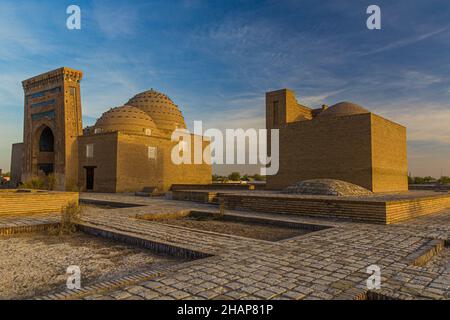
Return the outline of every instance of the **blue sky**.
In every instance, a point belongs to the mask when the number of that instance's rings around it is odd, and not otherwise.
[[[275,1],[194,0],[170,1],[19,1],[1,0],[0,8],[0,168],[9,168],[11,144],[22,141],[23,99],[21,81],[31,76],[62,66],[84,70],[82,85],[82,99],[85,125],[91,124],[108,108],[121,105],[136,93],[152,88],[166,93],[181,107],[189,127],[197,120],[203,120],[208,127],[264,127],[264,92],[285,87],[296,90],[299,102],[314,107],[346,100],[358,103],[374,112],[408,126],[408,151],[410,171],[415,175],[450,175],[450,5],[447,0],[347,1],[342,0],[306,1],[297,0]],[[80,5],[82,12],[82,30],[72,32],[66,28],[66,8],[71,4]],[[382,30],[367,30],[366,25],[366,8],[371,4],[380,5],[382,13]]]

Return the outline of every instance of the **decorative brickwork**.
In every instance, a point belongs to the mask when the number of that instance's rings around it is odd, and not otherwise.
[[[83,76],[82,72],[64,67],[31,78],[22,82],[25,96],[24,116],[24,138],[22,172],[22,183],[40,174],[43,169],[46,174],[54,173],[56,178],[57,186],[59,190],[69,189],[77,184],[78,170],[78,156],[77,139],[82,133],[82,121],[80,91],[80,82]],[[51,131],[53,138],[51,151],[43,150],[39,147],[42,140],[42,134],[47,128]]]

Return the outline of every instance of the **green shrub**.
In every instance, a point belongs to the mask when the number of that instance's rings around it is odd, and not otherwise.
[[[254,180],[257,181],[265,181],[266,179],[266,177],[259,174],[255,174],[253,177]]]
[[[233,172],[228,176],[229,180],[234,181],[240,181],[241,177],[240,173],[238,172]]]

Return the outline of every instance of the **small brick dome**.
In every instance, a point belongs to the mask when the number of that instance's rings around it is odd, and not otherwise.
[[[142,134],[147,134],[149,133],[148,129],[153,130],[157,128],[156,124],[148,114],[135,107],[126,105],[111,109],[103,114],[97,121],[94,129],[97,133],[104,132],[114,132],[118,131]]]
[[[165,130],[172,132],[177,128],[186,128],[184,117],[176,104],[166,95],[152,89],[136,95],[127,102],[127,104],[136,107],[145,112],[154,120],[158,128],[158,129]]]
[[[360,105],[349,102],[340,102],[326,109],[318,115],[319,117],[330,116],[343,116],[368,113],[371,112],[361,106]]]

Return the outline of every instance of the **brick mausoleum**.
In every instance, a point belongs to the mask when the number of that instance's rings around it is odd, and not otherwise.
[[[171,142],[171,133],[178,128],[186,128],[182,113],[169,97],[154,90],[150,90],[136,95],[123,106],[113,108],[103,114],[94,126],[83,129],[80,87],[83,72],[64,67],[23,81],[25,97],[24,122],[24,142],[13,145],[11,170],[13,183],[24,182],[39,175],[55,174],[57,188],[61,190],[74,188],[102,192],[116,192],[137,191],[147,187],[156,187],[161,191],[169,189],[172,184],[186,183],[197,184],[211,183],[211,164],[185,164],[177,165],[171,162],[171,150],[178,142]],[[209,144],[205,139],[203,149]]]
[[[280,165],[278,174],[267,177],[267,188],[272,189],[282,189],[303,180],[314,179],[336,179],[346,181],[363,187],[375,192],[395,192],[408,190],[407,171],[407,161],[406,128],[398,124],[372,113],[360,106],[349,102],[341,102],[330,107],[324,106],[318,109],[312,109],[298,103],[292,90],[284,89],[266,93],[266,129],[279,129],[280,138],[279,147]]]

